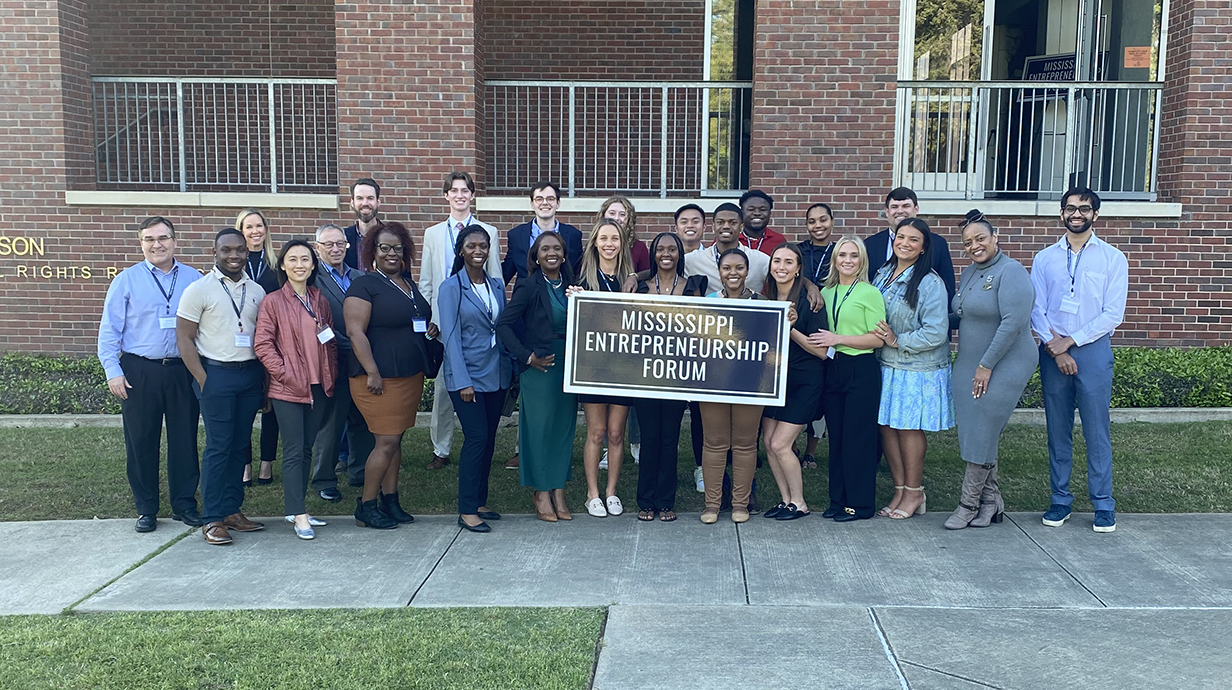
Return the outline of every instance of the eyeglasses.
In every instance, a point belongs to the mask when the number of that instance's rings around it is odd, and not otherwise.
[[[142,244],[164,244],[175,239],[171,236],[165,235],[154,237],[143,237],[139,239]]]
[[[379,253],[385,254],[392,253],[402,254],[405,246],[401,244],[393,245],[383,243],[379,243],[376,247]]]
[[[1095,209],[1090,205],[1086,205],[1078,206],[1068,205],[1063,208],[1064,214],[1071,215],[1074,213],[1079,213],[1083,215],[1090,215]]]
[[[537,196],[532,199],[536,203],[554,203],[558,201],[558,197],[554,196]]]
[[[345,248],[349,247],[349,242],[344,240],[340,241],[318,241],[317,244],[326,249],[337,248]]]
[[[959,222],[958,226],[961,230],[973,223],[985,222],[985,215],[982,211],[975,210],[974,215],[970,215]]]

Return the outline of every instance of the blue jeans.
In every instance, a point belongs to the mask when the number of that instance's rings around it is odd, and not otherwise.
[[[1061,373],[1054,360],[1040,344],[1040,372],[1046,418],[1050,469],[1051,504],[1070,506],[1075,498],[1068,488],[1073,464],[1073,442],[1074,410],[1078,409],[1087,450],[1087,470],[1089,495],[1095,510],[1113,510],[1115,505],[1112,495],[1112,453],[1110,433],[1110,410],[1113,370],[1113,357],[1109,336],[1080,347],[1071,347],[1069,353],[1077,363],[1077,373],[1072,376]]]
[[[247,448],[250,444],[255,415],[260,408],[263,396],[264,370],[256,360],[252,360],[242,368],[232,368],[203,364],[206,374],[204,391],[193,381],[193,389],[200,402],[201,415],[205,425],[206,441],[201,463],[202,520],[206,523],[222,521],[226,517],[240,511],[244,496],[242,477],[244,465],[248,462]]]

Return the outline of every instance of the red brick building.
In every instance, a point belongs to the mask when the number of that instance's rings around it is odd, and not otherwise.
[[[210,235],[247,205],[265,209],[278,239],[310,233],[320,221],[350,221],[342,193],[354,178],[371,175],[384,186],[384,216],[424,228],[443,214],[440,180],[452,169],[471,170],[480,182],[479,216],[503,229],[529,216],[526,183],[547,176],[567,186],[564,219],[583,226],[608,192],[621,191],[636,199],[642,235],[668,228],[671,210],[691,199],[710,207],[746,188],[761,188],[775,196],[774,228],[802,237],[804,208],[816,200],[833,204],[842,232],[868,235],[880,228],[881,197],[901,183],[919,191],[923,213],[957,250],[955,223],[968,208],[979,207],[995,218],[1009,253],[1024,261],[1060,234],[1057,197],[1070,182],[1091,185],[1106,198],[1099,233],[1127,253],[1131,268],[1129,307],[1119,344],[1192,345],[1227,343],[1232,326],[1232,260],[1225,255],[1232,232],[1232,68],[1226,58],[1232,33],[1232,7],[1213,0],[592,0],[533,6],[511,0],[364,3],[185,1],[154,4],[120,0],[11,0],[0,15],[3,97],[0,101],[0,174],[0,350],[91,353],[109,272],[139,260],[135,224],[146,215],[163,214],[178,222],[181,259],[206,268]]]

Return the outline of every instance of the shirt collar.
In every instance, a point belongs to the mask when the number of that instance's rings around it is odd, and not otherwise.
[[[1067,238],[1068,232],[1059,238],[1056,245],[1068,252],[1071,251]],[[1084,247],[1084,249],[1089,246],[1095,246],[1103,243],[1097,235],[1093,232]]]
[[[554,224],[552,228],[545,230],[540,227],[538,223],[538,218],[536,215],[531,221],[532,231],[540,233],[549,231],[559,233],[560,223],[559,219],[554,216],[553,219]]]
[[[251,281],[246,272],[242,272],[239,280],[232,280],[221,272],[216,265],[211,268],[210,275],[217,279],[232,283],[234,285],[238,286]]]
[[[457,225],[460,221],[455,220],[452,215],[449,215],[445,222],[448,228],[452,230],[456,229]],[[464,228],[475,223],[476,222],[472,213],[465,220],[461,222]]]
[[[173,260],[171,271],[165,272],[155,266],[148,260],[143,260],[143,264],[151,271],[163,276],[168,276],[180,266],[179,261]]]

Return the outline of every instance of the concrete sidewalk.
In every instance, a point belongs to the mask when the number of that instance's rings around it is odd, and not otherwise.
[[[211,547],[177,523],[162,520],[156,533],[135,535],[130,520],[0,524],[7,557],[0,561],[0,614],[73,611],[86,612],[178,609],[445,606],[611,606],[593,687],[613,689],[764,687],[904,688],[1221,688],[1232,675],[1232,515],[1119,515],[1116,534],[1094,534],[1090,515],[1077,515],[1061,529],[1043,528],[1037,514],[1016,514],[993,528],[946,532],[942,512],[903,521],[880,519],[841,525],[814,516],[786,524],[755,517],[746,525],[703,525],[691,514],[674,523],[639,523],[633,515],[598,520],[579,513],[571,523],[545,524],[528,515],[506,515],[487,536],[461,531],[452,516],[425,517],[391,532],[360,529],[349,516],[332,519],[313,542],[300,542],[281,518],[268,518],[265,532],[238,535],[230,547]]]

